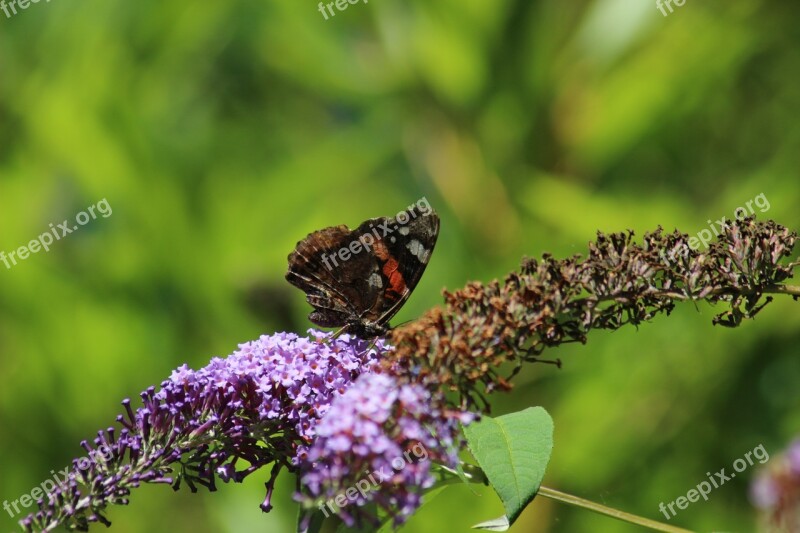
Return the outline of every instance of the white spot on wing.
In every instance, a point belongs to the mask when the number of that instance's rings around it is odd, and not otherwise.
[[[402,226],[398,228],[398,231],[400,234],[405,236],[409,234],[409,228],[405,226]]]
[[[368,279],[368,282],[371,287],[375,287],[379,289],[383,288],[383,284],[381,276],[377,273],[373,272]]]
[[[423,263],[427,260],[428,252],[422,244],[417,240],[413,238],[406,246],[409,251]]]

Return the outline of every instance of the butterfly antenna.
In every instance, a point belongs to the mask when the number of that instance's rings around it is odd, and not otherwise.
[[[409,319],[411,320],[407,320],[397,325],[390,328],[390,330],[393,330],[397,328],[401,327],[414,321],[414,319]]]

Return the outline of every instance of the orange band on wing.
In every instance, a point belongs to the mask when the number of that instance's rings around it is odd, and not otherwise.
[[[385,297],[390,297],[390,293],[396,293],[394,299],[400,298],[406,290],[407,286],[403,277],[399,270],[399,265],[396,259],[391,256],[388,250],[383,242],[377,241],[373,247],[375,254],[380,260],[384,262],[382,268],[382,272],[389,282],[389,287],[385,292]]]

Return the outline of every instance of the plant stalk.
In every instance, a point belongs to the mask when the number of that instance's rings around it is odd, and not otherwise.
[[[689,530],[673,526],[611,508],[579,497],[541,486],[538,491],[537,495],[541,496],[586,509],[590,511],[644,527],[655,531],[659,531],[669,533],[694,533]]]

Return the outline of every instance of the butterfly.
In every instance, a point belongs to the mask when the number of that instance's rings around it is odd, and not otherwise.
[[[366,220],[352,231],[346,225],[332,226],[312,233],[298,243],[288,258],[287,281],[306,292],[306,300],[314,309],[308,317],[311,322],[322,327],[337,327],[342,329],[337,333],[349,333],[365,339],[383,336],[390,330],[389,322],[407,300],[419,281],[429,261],[438,237],[440,222],[438,216],[424,197],[392,218],[383,217]]]

